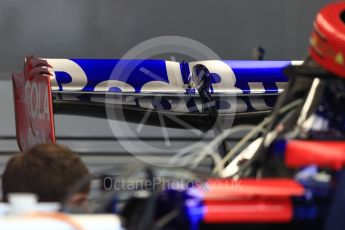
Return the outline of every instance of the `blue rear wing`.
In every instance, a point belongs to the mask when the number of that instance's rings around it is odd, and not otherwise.
[[[53,114],[68,114],[106,118],[136,123],[141,122],[144,117],[150,125],[161,125],[161,115],[165,115],[170,119],[165,119],[164,125],[168,127],[208,130],[213,127],[215,122],[234,120],[234,124],[247,123],[257,123],[270,112],[278,96],[283,90],[288,79],[283,70],[290,65],[301,64],[301,62],[283,61],[226,61],[211,60],[191,62],[177,62],[161,60],[80,59],[39,59],[30,57],[26,60],[23,73],[13,75],[14,95],[16,110],[16,120],[18,144],[22,150],[29,148],[35,144],[48,141],[55,142]],[[199,79],[191,76],[195,66],[200,64],[208,69],[207,78],[207,89],[199,94],[197,86],[194,81]],[[107,117],[107,109],[111,110],[116,116]]]
[[[184,62],[180,63],[171,61],[159,60],[130,60],[108,59],[46,59],[53,69],[56,78],[52,78],[52,91],[69,92],[75,91],[97,93],[95,92],[111,93],[109,92],[142,94],[149,93],[167,93],[176,94],[197,93],[196,91],[188,90],[189,86],[190,73],[194,65],[198,64],[202,64],[208,68],[212,75],[210,92],[213,94],[233,94],[237,95],[252,94],[277,94],[283,91],[284,86],[288,80],[287,76],[283,72],[284,68],[290,65],[298,65],[302,62],[284,61],[222,61],[214,60],[191,62]]]

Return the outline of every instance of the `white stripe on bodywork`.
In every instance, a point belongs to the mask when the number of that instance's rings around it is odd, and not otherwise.
[[[287,82],[276,82],[276,85],[278,89],[278,93],[282,93],[285,88],[287,84]]]
[[[295,61],[291,61],[291,64],[294,66],[299,66],[303,64],[304,62],[305,61],[301,61],[293,60]]]
[[[262,82],[248,82],[248,84],[250,89],[250,93],[252,94],[256,94],[265,93],[265,89]]]

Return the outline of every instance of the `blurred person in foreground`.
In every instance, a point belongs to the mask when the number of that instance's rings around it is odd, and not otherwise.
[[[37,195],[40,202],[63,202],[72,186],[82,179],[89,175],[88,169],[78,156],[66,147],[56,144],[41,144],[36,146],[35,146],[24,153],[12,157],[7,164],[2,179],[2,187],[3,201],[7,202],[9,193],[33,193]],[[83,207],[86,203],[90,188],[89,182],[69,198],[69,205]]]

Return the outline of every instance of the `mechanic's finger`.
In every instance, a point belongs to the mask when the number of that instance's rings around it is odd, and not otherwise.
[[[47,68],[41,67],[36,67],[32,69],[29,73],[29,77],[32,77],[39,74],[46,74],[50,76],[51,76],[55,75]]]
[[[30,63],[32,67],[41,66],[53,67],[45,60],[37,58],[34,58],[30,60]]]
[[[51,75],[43,74],[39,74],[34,76],[36,78],[40,77],[49,78],[53,77]]]

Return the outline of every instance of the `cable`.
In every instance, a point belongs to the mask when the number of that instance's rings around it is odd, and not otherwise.
[[[219,135],[210,142],[198,156],[195,160],[195,162],[200,162],[204,157],[205,154],[206,156],[209,152],[213,152],[216,148],[221,142],[222,141],[230,135],[231,135],[238,132],[243,131],[250,129],[254,128],[253,127],[252,125],[241,125],[239,126],[233,127],[225,130]]]
[[[273,116],[269,116],[256,126],[255,127],[250,125],[244,125],[238,126],[234,128],[230,128],[224,131],[213,139],[204,149],[201,153],[194,152],[194,153],[189,155],[182,158],[182,160],[187,161],[193,158],[197,155],[197,157],[192,163],[192,169],[195,169],[200,163],[203,159],[209,155],[212,157],[215,163],[215,167],[213,171],[214,174],[224,171],[224,166],[228,160],[230,160],[238,150],[242,148],[250,139],[258,133],[264,131],[264,127],[272,121]],[[246,136],[241,139],[239,143],[232,148],[229,152],[223,159],[224,160],[219,161],[217,157],[219,157],[214,150],[216,146],[220,144],[220,142],[227,138],[228,136],[237,132],[246,130],[248,129],[252,129]],[[290,110],[299,104],[300,104],[301,100],[297,100],[291,103],[290,103],[279,110],[280,114]],[[185,151],[174,156],[171,160],[170,164],[177,162],[178,158],[188,153],[189,152]]]
[[[199,161],[193,161],[190,168],[193,169],[194,169],[200,164],[202,160],[208,156],[210,156],[213,160],[214,164],[218,167],[221,167],[221,160],[222,160],[220,155],[215,151],[211,152],[207,152],[202,159],[201,157]],[[195,157],[193,156],[195,155],[199,156],[199,153],[196,153],[191,156],[191,157]]]
[[[251,129],[254,127],[251,125],[241,125],[235,127],[224,130],[222,133],[217,136],[203,149],[201,153],[196,152],[191,155],[191,156],[187,156],[188,158],[187,157],[188,161],[190,157],[197,155],[196,159],[190,164],[194,165],[192,167],[194,170],[206,156],[209,155],[213,158],[215,159],[217,157],[213,154],[217,153],[215,151],[218,145],[225,139],[230,135],[241,131],[245,131],[249,129]]]
[[[283,114],[287,112],[297,106],[302,102],[302,99],[298,99],[298,100],[292,102],[279,109],[278,114]],[[223,164],[227,162],[226,161],[230,159],[233,154],[235,154],[235,151],[232,150],[236,149],[240,149],[245,142],[241,140],[228,154],[228,155],[223,158]],[[252,158],[246,162],[244,164],[235,175],[236,175],[239,173],[244,171],[251,163],[255,157],[256,154],[254,154]],[[274,119],[274,116],[272,115],[268,117],[257,126],[256,129],[259,125],[262,128]],[[215,168],[214,173],[219,173],[221,176],[223,172],[218,169],[216,170]],[[243,139],[245,138],[251,134],[249,132]],[[253,132],[254,134],[254,130],[252,130]],[[239,147],[237,146],[240,145]]]
[[[232,128],[225,130],[219,135],[208,145],[206,147],[203,152],[200,153],[193,164],[193,168],[195,168],[205,157],[212,149],[210,148],[215,148],[220,142],[230,135],[235,133],[241,131],[248,129],[252,129],[246,136],[242,138],[240,142],[231,149],[230,151],[223,159],[213,171],[213,173],[216,173],[222,170],[226,162],[240,149],[254,136],[259,132],[262,131],[265,126],[272,121],[273,118],[274,117],[270,116],[266,118],[263,121],[253,128],[253,126],[249,125],[243,125]],[[297,105],[301,102],[301,100],[297,100],[285,106],[281,109],[280,109],[279,113],[284,113]]]
[[[190,151],[195,149],[195,146],[191,145],[193,146],[188,146],[188,147],[183,149],[183,151],[181,151],[173,156],[170,160],[169,163],[169,165],[178,164],[179,159],[184,159],[183,155],[190,154]],[[203,148],[204,147],[208,145],[204,143],[199,143],[201,144],[197,147]],[[195,152],[190,155],[192,155],[196,152],[194,151],[192,152]],[[187,156],[185,157],[189,157],[191,156]]]
[[[240,140],[240,142],[235,145],[222,160],[220,164],[222,168],[216,167],[214,168],[213,173],[215,173],[215,174],[223,171],[224,170],[224,166],[226,163],[226,162],[230,160],[236,152],[240,149],[252,138],[256,135],[263,130],[263,129],[272,119],[273,118],[269,117],[267,118],[266,118],[254,128],[246,135]]]

